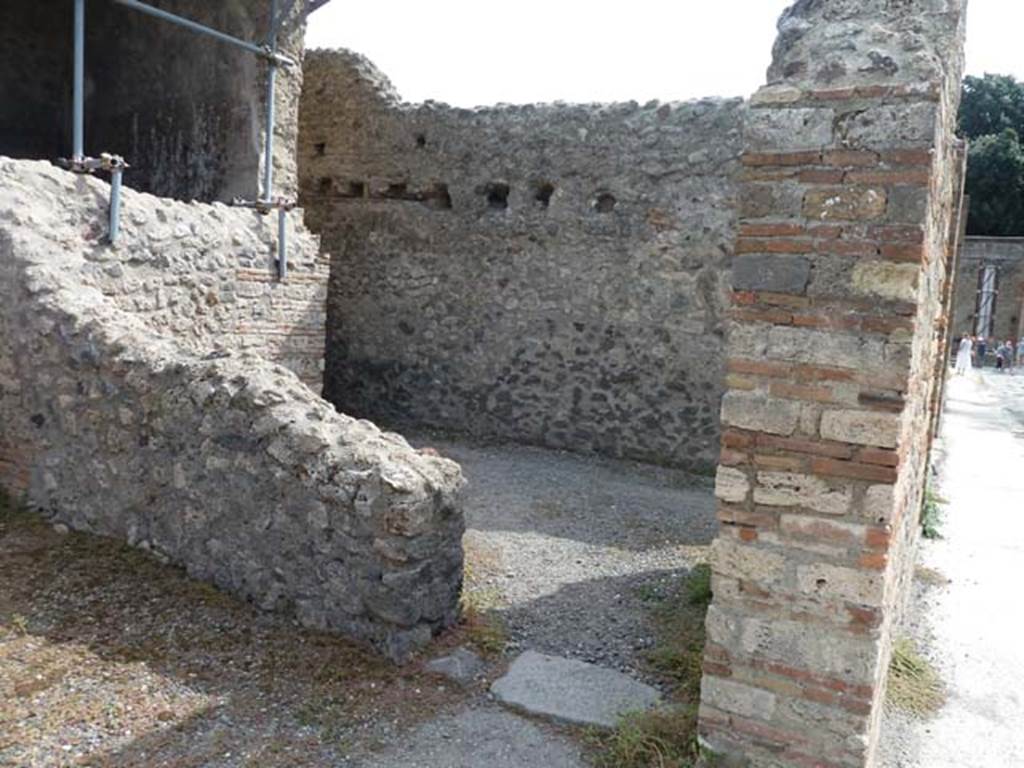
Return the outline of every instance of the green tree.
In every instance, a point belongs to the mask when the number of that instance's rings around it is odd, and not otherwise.
[[[995,236],[1024,235],[1024,150],[1020,144],[1024,133],[1024,85],[1011,76],[986,74],[982,77],[967,76],[963,83],[959,125],[960,132],[970,143],[966,184],[966,190],[971,199],[968,220],[968,234]]]
[[[987,74],[982,77],[969,76],[964,79],[962,90],[962,99],[959,117],[960,134],[970,139],[999,134],[1010,127],[1020,136],[1024,136],[1024,84],[1017,82],[1013,76]]]
[[[1024,151],[1015,130],[1008,128],[998,134],[983,136],[971,142],[969,151],[966,186],[971,199],[968,220],[968,232],[972,234],[994,236],[1024,235]]]

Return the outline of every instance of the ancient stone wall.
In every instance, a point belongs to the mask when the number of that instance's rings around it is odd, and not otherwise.
[[[926,470],[934,372],[940,348],[942,300],[958,173],[953,135],[962,64],[964,7],[959,0],[838,0],[828,3],[800,0],[783,17],[768,84],[754,96],[747,116],[740,220],[727,351],[728,376],[722,411],[723,445],[716,490],[722,528],[713,550],[713,583],[700,717],[700,732],[709,746],[758,766],[863,766],[873,761],[893,628],[908,590]]]
[[[742,102],[709,100],[682,104],[542,105],[466,110],[436,104],[402,105],[388,81],[364,59],[351,53],[318,51],[307,55],[300,119],[300,195],[310,224],[333,257],[329,296],[326,396],[343,410],[401,427],[428,427],[693,468],[709,468],[717,458],[722,370],[723,305],[734,236]]]
[[[952,332],[958,337],[964,334],[974,334],[980,289],[979,272],[986,266],[996,267],[997,291],[993,308],[994,314],[993,335],[1000,340],[1017,339],[1024,334],[1024,238],[966,237],[961,250],[955,297]]]
[[[107,235],[106,201],[91,187],[82,187],[96,206],[79,221],[86,239],[97,247],[77,273],[81,284],[96,287],[119,309],[143,316],[151,328],[174,339],[179,346],[201,354],[217,350],[250,351],[290,369],[315,393],[321,390],[323,373],[325,312],[329,262],[320,252],[318,239],[302,226],[302,210],[288,212],[286,230],[288,275],[282,282],[276,274],[278,215],[262,216],[252,211],[218,203],[201,207],[169,199],[131,193],[122,201],[122,234],[117,248],[102,247]]]
[[[86,6],[85,150],[94,157],[105,151],[122,155],[131,165],[124,182],[135,189],[184,200],[229,201],[236,197],[254,199],[258,193],[263,152],[266,63],[256,55],[105,0],[90,0]],[[0,154],[25,158],[54,159],[71,156],[71,109],[73,3],[68,0],[10,0],[4,4],[4,23],[0,28]],[[269,28],[269,0],[239,0],[211,3],[200,0],[166,0],[158,6],[249,41],[263,42]],[[275,193],[294,197],[298,102],[302,79],[301,66],[280,69],[276,98]],[[282,51],[301,59],[304,30],[294,10],[280,44]]]
[[[292,612],[306,625],[341,631],[400,659],[454,620],[461,579],[462,516],[455,497],[462,479],[455,463],[415,452],[402,438],[338,413],[274,358],[293,365],[298,354],[289,338],[259,341],[266,329],[290,327],[292,313],[313,324],[323,311],[323,267],[315,261],[315,240],[302,230],[293,234],[294,273],[287,283],[273,283],[272,227],[255,212],[223,206],[186,205],[127,191],[124,198],[125,228],[116,250],[101,239],[109,188],[96,178],[71,175],[42,162],[0,160],[0,485],[22,493],[54,522],[129,541],[267,609]]]

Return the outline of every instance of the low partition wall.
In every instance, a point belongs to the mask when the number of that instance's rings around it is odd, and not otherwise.
[[[455,619],[461,582],[463,520],[456,496],[463,479],[456,463],[414,451],[402,438],[336,412],[286,368],[252,352],[181,343],[173,333],[159,334],[144,314],[126,312],[87,279],[96,263],[119,264],[111,249],[83,233],[82,221],[101,218],[106,186],[95,179],[76,177],[41,164],[0,160],[0,482],[10,490],[27,492],[28,500],[49,518],[77,529],[124,539],[266,609],[293,612],[304,625],[335,630],[371,644],[394,659],[402,659]],[[214,211],[243,241],[260,222],[252,212],[184,205],[177,213],[195,219],[177,235],[179,258],[205,236],[204,221]],[[149,213],[154,199],[128,192],[125,211]],[[273,247],[254,268],[270,272]],[[139,243],[126,231],[124,255]]]

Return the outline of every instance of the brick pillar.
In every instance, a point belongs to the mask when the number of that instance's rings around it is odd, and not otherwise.
[[[747,122],[739,233],[735,253],[721,460],[716,484],[721,530],[713,548],[714,598],[709,614],[699,731],[706,745],[742,764],[757,766],[866,766],[873,762],[894,622],[898,620],[913,560],[927,453],[929,414],[947,268],[945,256],[954,201],[953,129],[959,96],[963,31],[963,0],[802,0],[783,15],[768,84],[752,98]]]

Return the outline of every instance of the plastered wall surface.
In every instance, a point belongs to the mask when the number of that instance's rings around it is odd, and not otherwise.
[[[309,328],[322,327],[325,276],[314,238],[300,228],[291,234],[292,277],[282,284],[274,280],[275,226],[252,211],[220,205],[190,205],[126,191],[125,224],[117,249],[105,243],[107,184],[41,163],[0,158],[0,483],[57,523],[126,540],[268,610],[289,611],[306,625],[340,631],[400,660],[454,620],[462,577],[460,470],[452,461],[418,454],[402,438],[335,411],[295,374],[314,376],[323,354],[320,341],[301,346]]]
[[[325,394],[342,409],[397,427],[426,427],[699,469],[711,467],[717,456],[726,280],[735,232],[741,101],[708,100],[684,104],[544,105],[466,110],[435,104],[403,105],[382,74],[359,55],[341,51],[308,53],[300,118],[300,188],[307,221],[332,256]]]

